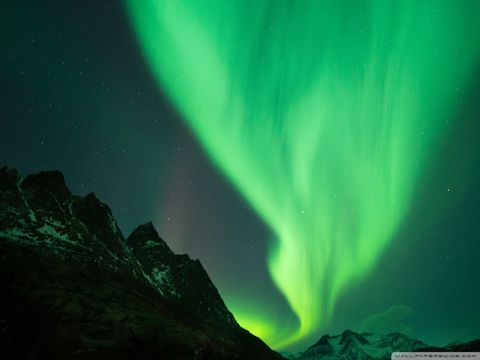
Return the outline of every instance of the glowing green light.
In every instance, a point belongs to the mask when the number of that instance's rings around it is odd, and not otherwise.
[[[381,0],[360,1],[214,0],[129,0],[127,4],[147,59],[160,83],[174,101],[214,162],[269,226],[277,239],[271,246],[268,264],[273,280],[285,296],[299,320],[299,327],[284,335],[265,313],[251,313],[249,308],[236,304],[230,306],[240,323],[275,347],[283,347],[319,329],[330,317],[339,294],[352,281],[367,274],[388,244],[404,217],[412,200],[412,191],[457,99],[457,94],[478,55],[480,37],[476,25],[480,5],[479,1]]]

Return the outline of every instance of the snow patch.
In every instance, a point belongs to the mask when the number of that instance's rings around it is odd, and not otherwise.
[[[4,237],[8,238],[12,240],[24,240],[25,238],[36,241],[38,239],[37,238],[17,228],[12,228],[14,229],[3,230],[5,231],[0,231],[0,237]]]
[[[107,249],[108,254],[116,261],[119,262],[120,260],[118,256],[114,253]]]
[[[108,214],[108,215],[110,226],[111,227],[114,234],[116,235],[117,233],[117,225],[115,220],[111,214]]]
[[[161,270],[156,267],[155,266],[152,270],[152,275],[153,279],[159,283],[162,283],[169,282],[170,274],[170,272],[168,268],[163,269]]]
[[[58,233],[56,229],[51,226],[47,224],[46,224],[42,226],[43,227],[37,229],[37,232],[41,233],[41,234],[55,238],[61,241],[69,243],[73,245],[79,245],[76,241],[72,241],[68,236],[67,234],[62,234]]]
[[[161,269],[154,267],[152,270],[151,277],[152,275],[153,280],[157,283],[157,287],[163,285],[163,287],[168,289],[169,296],[173,296],[178,298],[181,296],[176,292],[175,288],[172,283],[172,277],[169,267]]]
[[[24,203],[25,207],[29,213],[28,215],[30,219],[32,222],[36,222],[36,218],[35,213],[30,207],[18,183],[17,184],[17,188],[19,192]]]
[[[150,248],[156,247],[160,246],[160,244],[152,240],[149,240],[145,242],[142,247],[147,249]]]
[[[65,228],[65,225],[64,225],[59,221],[51,217],[47,217],[45,220],[45,222],[53,226],[60,228]]]

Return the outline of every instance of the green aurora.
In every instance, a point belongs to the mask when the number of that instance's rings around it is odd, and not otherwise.
[[[448,126],[450,118],[479,54],[480,36],[474,29],[480,13],[480,1],[377,0],[364,1],[210,0],[127,0],[127,6],[147,60],[160,85],[171,98],[217,167],[239,191],[272,231],[268,265],[273,280],[289,304],[298,321],[282,321],[269,314],[268,299],[255,299],[254,303],[241,300],[227,302],[240,324],[259,336],[274,348],[283,348],[319,331],[329,320],[341,291],[357,279],[366,276],[376,263],[406,216],[413,200],[414,188],[421,178],[422,170]]]

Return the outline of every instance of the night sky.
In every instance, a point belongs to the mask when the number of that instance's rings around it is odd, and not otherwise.
[[[123,2],[98,0],[93,2],[55,1],[5,1],[1,7],[2,50],[0,56],[0,165],[14,165],[23,175],[49,169],[61,169],[72,192],[83,196],[92,191],[110,206],[125,236],[138,225],[150,221],[173,250],[200,260],[238,321],[276,348],[302,349],[323,335],[349,329],[379,332],[400,331],[435,345],[480,337],[480,201],[478,157],[480,153],[480,32],[472,20],[480,14],[480,7],[473,1],[421,1],[421,6],[395,10],[392,19],[386,2],[369,1],[377,11],[363,14],[361,5],[336,4],[333,9],[318,1],[319,9],[299,9],[288,2],[232,2],[232,9],[210,0],[208,9],[200,2],[179,0],[157,17],[150,7],[154,0]],[[324,11],[319,23],[303,16]],[[410,36],[415,39],[414,45],[394,45]],[[314,37],[318,26],[331,42]],[[419,84],[412,104],[410,82]],[[378,53],[370,38],[386,44]],[[327,136],[321,134],[315,125],[324,121]],[[458,28],[449,22],[452,14],[458,17]],[[424,33],[434,34],[424,43],[420,42]],[[375,86],[381,81],[383,85],[381,98]],[[414,68],[414,81],[404,74]],[[422,24],[410,31],[405,24]],[[179,4],[198,3],[186,9]],[[382,119],[375,118],[382,105]],[[407,143],[408,151],[396,151]],[[376,54],[374,63],[367,47]],[[419,8],[430,15],[418,15]]]

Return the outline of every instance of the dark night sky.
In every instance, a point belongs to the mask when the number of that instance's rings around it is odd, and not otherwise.
[[[151,220],[173,250],[200,259],[227,302],[242,294],[252,297],[272,297],[278,305],[278,313],[286,309],[286,303],[270,280],[266,265],[268,229],[240,195],[215,168],[166,96],[161,93],[148,68],[121,2],[100,0],[92,2],[56,1],[6,1],[1,6],[2,49],[0,56],[0,165],[8,164],[18,168],[22,175],[47,169],[61,169],[72,192],[81,195],[93,192],[111,208],[121,228],[126,236],[137,225]],[[454,122],[438,152],[433,155],[405,222],[371,274],[354,284],[339,299],[332,322],[325,331],[333,333],[360,326],[364,319],[384,312],[379,331],[409,327],[411,335],[437,344],[480,337],[480,312],[477,305],[480,295],[480,213],[479,168],[480,70],[479,66]]]

